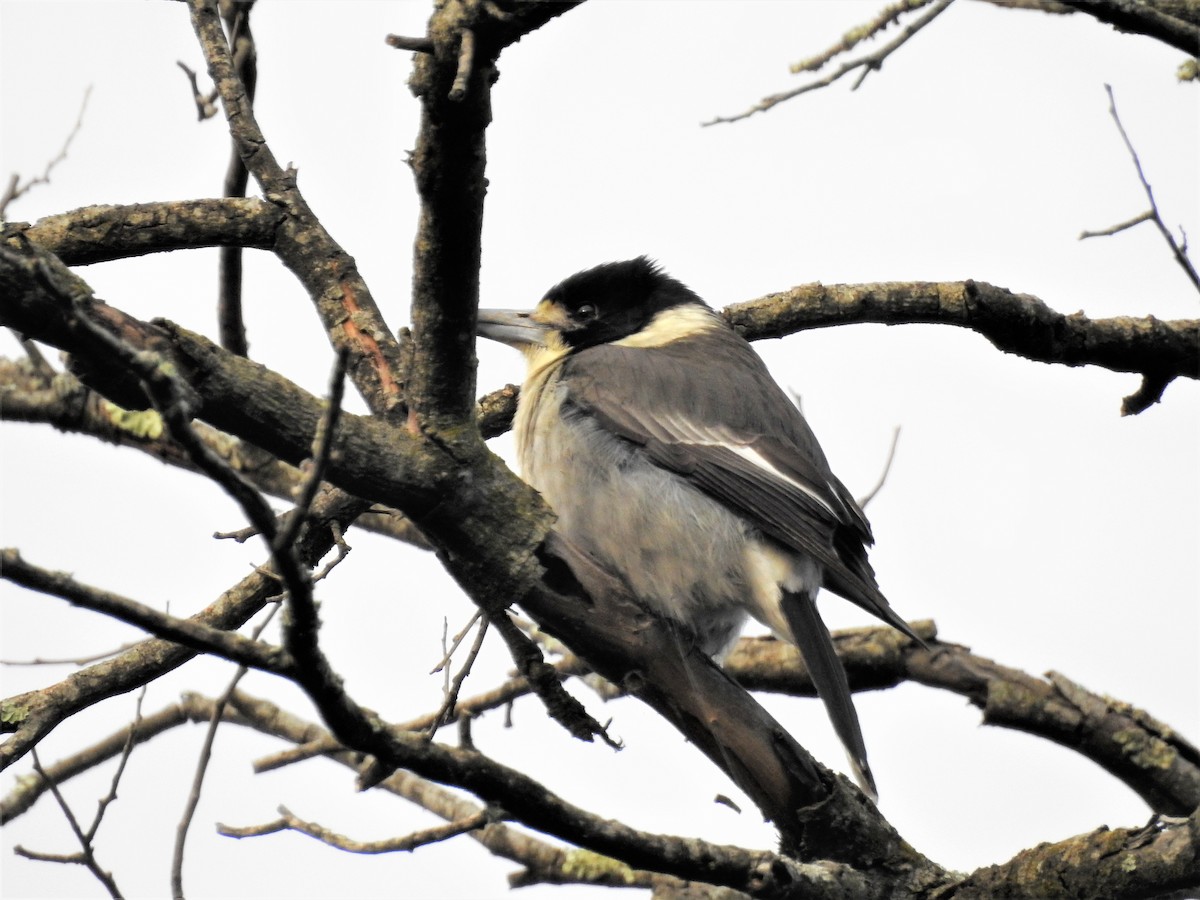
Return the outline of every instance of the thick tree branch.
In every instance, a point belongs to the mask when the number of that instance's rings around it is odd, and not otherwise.
[[[1036,361],[1074,366],[1096,365],[1120,372],[1137,373],[1167,383],[1176,377],[1200,378],[1200,320],[1163,321],[1154,317],[1090,319],[1081,313],[1063,316],[1032,295],[1016,294],[980,281],[939,283],[884,283],[864,285],[804,285],[724,309],[725,318],[748,338],[777,337],[802,329],[866,322],[889,324],[943,324],[970,329],[984,336],[998,349]]]
[[[271,249],[284,215],[278,206],[263,200],[238,198],[163,202],[113,206],[109,205],[92,206],[43,218],[32,224],[12,223],[6,230],[6,236],[21,230],[28,239],[53,253],[69,265],[84,265],[158,252],[226,245]]]
[[[1200,55],[1200,25],[1156,8],[1165,4],[1142,2],[1135,0],[1057,0],[1062,4],[1113,26],[1115,30],[1148,36],[1193,56]]]
[[[1051,844],[1045,843],[1024,851],[1006,863],[977,870],[951,890],[937,896],[952,897],[956,900],[991,900],[998,897],[1033,897],[1043,893],[1048,885],[1054,884],[1057,896],[1072,898],[1117,898],[1121,900],[1193,896],[1200,883],[1200,807],[1184,821],[1163,823],[1157,817],[1142,829],[1100,828],[1093,832]]]
[[[872,628],[837,632],[837,650],[846,667],[852,690],[880,689],[911,681],[962,695],[983,711],[983,723],[1024,731],[1052,741],[1086,756],[1138,793],[1154,811],[1167,815],[1185,815],[1200,805],[1200,751],[1181,736],[1140,709],[1091,693],[1056,672],[1040,679],[972,653],[965,647],[937,642],[932,624],[924,621],[913,626],[931,644],[929,651],[918,647],[890,629]],[[742,640],[726,661],[726,670],[748,689],[816,696],[801,657],[791,646],[772,639]]]
[[[480,246],[485,190],[485,131],[491,120],[490,90],[497,76],[495,62],[502,49],[576,4],[540,1],[503,9],[498,4],[451,0],[437,7],[427,26],[428,51],[416,55],[410,87],[422,106],[421,126],[411,163],[421,204],[417,238],[414,243],[412,399],[418,426],[439,434],[438,440],[453,440],[453,433],[471,420],[474,407],[474,330],[479,291]]]

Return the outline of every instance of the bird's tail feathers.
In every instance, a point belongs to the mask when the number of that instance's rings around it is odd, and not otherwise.
[[[824,586],[829,590],[848,600],[899,631],[925,649],[929,649],[928,645],[890,605],[878,587],[864,579],[839,579],[826,569]]]
[[[817,691],[826,708],[836,732],[845,747],[854,776],[861,789],[873,800],[877,799],[877,791],[867,760],[865,744],[844,668],[836,654],[831,636],[819,615],[814,599],[806,594],[785,591],[782,598],[782,607],[795,643],[805,662]]]

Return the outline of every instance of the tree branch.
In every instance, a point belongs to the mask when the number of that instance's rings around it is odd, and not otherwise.
[[[1040,679],[973,654],[966,647],[938,642],[931,622],[914,623],[915,630],[932,645],[925,651],[888,628],[843,630],[835,635],[837,650],[845,665],[852,690],[882,689],[907,681],[957,693],[982,710],[984,724],[1016,729],[1044,738],[1086,756],[1138,793],[1154,811],[1169,815],[1186,814],[1200,805],[1200,751],[1172,729],[1132,706],[1088,692],[1056,672]],[[770,639],[741,641],[725,662],[726,671],[748,689],[816,696],[802,659],[792,646]]]
[[[977,281],[935,283],[885,283],[862,285],[804,285],[724,309],[725,318],[748,338],[777,337],[802,329],[868,322],[891,324],[930,323],[966,328],[985,336],[997,349],[1036,361],[1074,366],[1097,365],[1117,372],[1131,372],[1169,381],[1176,377],[1199,378],[1200,370],[1200,320],[1162,321],[1154,317],[1090,319],[1081,313],[1064,315],[1051,309],[1041,300]]]
[[[219,253],[218,293],[218,321],[222,346],[239,355],[248,356],[248,346],[242,312],[242,247],[237,245],[223,245]],[[234,69],[245,89],[246,102],[252,108],[257,80],[257,65],[256,48],[250,26],[250,15],[255,1],[244,2],[227,3],[221,11],[233,46]],[[224,197],[245,197],[249,173],[241,159],[238,144],[234,142],[224,181]]]
[[[0,748],[0,770],[6,768],[25,754],[64,719],[107,698],[138,688],[183,664],[196,654],[193,650],[171,641],[154,639],[140,643],[131,650],[112,659],[76,672],[56,684],[9,698],[3,702],[0,731],[15,732]],[[208,607],[192,617],[191,621],[217,629],[237,629],[279,591],[278,580],[259,568],[225,592]],[[298,548],[299,557],[309,565],[315,565],[333,545],[333,527],[343,527],[366,506],[364,502],[340,493],[319,497],[309,526],[304,529]]]
[[[297,187],[294,173],[283,169],[275,159],[256,120],[244,85],[238,76],[214,0],[189,0],[193,26],[204,52],[210,76],[220,94],[231,136],[247,169],[261,187],[266,198],[285,213],[276,235],[275,251],[308,290],[334,347],[347,346],[351,354],[350,377],[374,413],[401,421],[405,411],[399,349],[354,261],[324,228]]]
[[[725,117],[719,116],[703,123],[701,127],[740,121],[757,113],[769,110],[780,104],[803,94],[829,86],[850,72],[861,68],[859,77],[851,88],[856,91],[870,72],[879,70],[887,58],[947,9],[954,0],[936,0],[922,16],[905,26],[894,40],[863,57],[845,62],[826,77],[790,90],[771,95],[741,113]],[[881,30],[880,21],[889,22],[901,14],[902,10],[890,6],[865,28],[872,34]],[[810,60],[792,67],[791,72],[807,71],[819,61],[837,54],[828,51],[814,60]],[[923,2],[914,4],[912,8],[924,6]],[[844,38],[843,45],[849,43]]]
[[[1139,179],[1151,208],[1138,219],[1115,227],[1118,230],[1148,219],[1154,222],[1176,261],[1196,288],[1200,291],[1200,275],[1187,254],[1186,239],[1183,246],[1176,242],[1170,230],[1162,219],[1151,187],[1145,175],[1138,155],[1121,121],[1116,108],[1115,99],[1111,85],[1105,83],[1105,88],[1109,101],[1109,112],[1130,155]],[[1112,229],[1097,234],[1113,234]],[[1086,232],[1081,237],[1089,237],[1093,235]]]
[[[998,897],[1027,897],[1039,895],[1049,883],[1055,885],[1061,896],[1075,898],[1117,898],[1133,900],[1140,898],[1187,897],[1200,885],[1200,807],[1185,820],[1166,824],[1155,818],[1142,829],[1100,828],[1093,832],[1051,844],[1047,842],[1023,851],[1007,863],[978,869],[945,895],[960,900],[988,900]]]
[[[194,472],[199,471],[182,447],[169,436],[157,411],[131,411],[123,409],[81,383],[69,372],[49,372],[47,377],[22,360],[0,359],[0,420],[47,424],[60,431],[89,436],[115,445],[137,449],[160,462]],[[306,479],[297,467],[281,461],[250,444],[199,421],[191,424],[200,442],[259,490],[280,499],[293,500]],[[432,547],[408,518],[397,510],[380,505],[355,518],[354,526],[428,550]]]
[[[71,145],[81,129],[92,89],[90,85],[85,89],[76,120],[55,157],[48,162],[40,175],[32,177],[21,185],[18,173],[12,173],[8,183],[0,197],[0,223],[6,222],[7,216],[7,209],[12,202],[22,196],[35,186],[41,184],[48,184],[53,170],[66,159]]]
[[[31,225],[16,222],[6,228],[5,235],[21,232],[31,241],[53,253],[69,265],[85,265],[153,253],[233,244],[267,250],[272,248],[285,214],[275,205],[257,198],[249,199],[214,199],[121,205],[97,205],[46,217]]]
[[[193,619],[180,619],[119,595],[77,582],[67,573],[50,571],[26,562],[14,548],[0,549],[0,578],[37,592],[56,596],[82,608],[89,609],[144,629],[155,635],[198,651],[211,653],[238,663],[277,674],[289,675],[296,665],[286,651],[248,639],[237,634],[203,624]]]
[[[1057,0],[1062,4],[1113,26],[1115,30],[1148,36],[1193,56],[1200,54],[1200,27],[1194,23],[1159,10],[1149,3],[1132,0]]]
[[[1140,412],[1159,399],[1164,388],[1176,377],[1200,378],[1200,319],[1163,321],[1152,316],[1090,319],[1080,313],[1066,315],[1055,311],[1034,295],[1020,294],[982,282],[891,282],[835,285],[807,284],[731,305],[720,311],[726,320],[749,341],[778,338],[811,329],[861,323],[902,324],[939,324],[969,329],[985,337],[1000,350],[1034,361],[1072,366],[1095,365],[1115,371],[1141,374],[1150,384],[1151,399],[1141,405],[1134,402],[1147,388],[1125,400],[1124,415]],[[506,432],[515,413],[519,390],[512,384],[479,399],[480,423],[488,437]]]

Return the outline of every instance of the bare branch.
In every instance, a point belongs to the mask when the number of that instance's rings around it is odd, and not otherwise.
[[[861,68],[861,74],[851,89],[857,89],[871,71],[878,71],[888,57],[949,7],[953,0],[937,0],[924,15],[904,27],[897,38],[870,54],[844,63],[826,77],[793,89],[768,96],[742,113],[726,117],[718,117],[703,123],[702,127],[725,123],[733,123],[767,110],[803,94],[829,86],[850,72]]]
[[[428,53],[433,52],[433,43],[429,38],[423,37],[409,37],[393,34],[386,35],[385,41],[388,45],[396,48],[415,52]]]
[[[110,650],[81,657],[63,658],[36,658],[29,660],[0,660],[0,665],[19,666],[66,665],[74,665],[81,666],[115,656],[135,646],[138,642],[128,642]]]
[[[13,173],[0,199],[0,223],[6,221],[7,209],[12,202],[25,194],[34,186],[49,183],[53,170],[66,159],[70,147],[82,127],[84,117],[92,89],[90,84],[85,90],[76,121],[68,134],[57,155],[48,162],[40,175],[32,177],[23,184],[21,184],[17,173]]]
[[[1125,0],[1057,0],[1062,4],[1111,25],[1117,30],[1146,35],[1193,56],[1200,54],[1200,26],[1160,10],[1150,3]]]
[[[406,415],[399,349],[353,259],[336,242],[320,222],[297,187],[294,172],[281,168],[258,124],[223,31],[215,0],[189,0],[193,27],[203,49],[210,74],[220,94],[229,130],[243,163],[261,187],[266,198],[284,210],[285,216],[276,236],[275,251],[305,285],[334,347],[348,345],[353,358],[347,372],[374,413],[398,422]]]
[[[89,844],[93,841],[102,821],[107,808],[114,802],[117,796],[118,787],[135,744],[135,738],[142,719],[142,708],[147,688],[143,687],[139,693],[136,701],[134,718],[129,727],[125,742],[121,751],[118,764],[111,781],[108,793],[99,801],[96,813],[86,835]],[[44,770],[41,774],[45,776]]]
[[[104,870],[99,864],[95,856],[91,836],[84,833],[70,807],[54,782],[48,778],[34,750],[32,755],[34,770],[47,784],[70,827],[80,845],[81,850],[77,857],[62,857],[57,859],[43,854],[35,857],[45,861],[74,862],[84,865],[96,878],[114,900],[121,900],[122,895],[111,873]],[[22,848],[17,848],[17,852],[23,855],[31,855],[22,852]]]
[[[86,305],[91,291],[78,280],[70,281],[51,263],[52,257],[32,255],[26,260],[14,260],[31,265],[46,291],[58,294],[63,306],[70,306],[68,327],[74,329],[103,356],[113,357],[124,370],[135,374],[175,439],[184,449],[193,463],[235,500],[267,543],[276,570],[292,603],[305,603],[311,587],[295,556],[290,540],[286,545],[278,541],[275,515],[260,493],[201,440],[191,426],[194,392],[159,355],[136,349],[91,319]]]
[[[130,727],[125,727],[45,769],[49,781],[41,779],[19,779],[11,792],[0,801],[0,825],[7,824],[27,811],[47,790],[50,782],[61,784],[82,773],[90,770],[123,753],[131,738],[134,745],[147,741],[161,733],[186,722],[208,721],[211,716],[212,703],[198,701],[195,696],[148,716],[143,716]]]
[[[239,355],[248,356],[248,346],[242,312],[242,247],[235,245],[224,245],[219,254],[218,324],[222,346]],[[234,69],[244,86],[248,105],[253,106],[257,77],[257,60],[256,49],[250,26],[250,15],[255,1],[246,2],[228,3],[222,9],[222,15],[228,29],[233,50]],[[245,197],[249,173],[242,161],[237,143],[234,142],[225,177],[223,193],[225,197]]]
[[[1126,221],[1104,229],[1092,231],[1087,229],[1080,233],[1079,240],[1105,236],[1112,236],[1146,221],[1152,221],[1156,218],[1154,210],[1148,210]]]
[[[953,892],[955,900],[987,900],[998,897],[1030,897],[1041,893],[1047,884],[1054,884],[1061,896],[1130,898],[1191,897],[1200,885],[1200,807],[1185,820],[1168,824],[1153,818],[1148,826],[1138,829],[1100,827],[1092,833],[1053,843],[1044,843],[1020,853],[1011,860],[1000,865],[981,868],[967,877]]]
[[[242,664],[236,671],[224,693],[215,702],[198,758],[193,780],[181,819],[176,827],[176,837],[173,850],[171,872],[172,897],[184,898],[182,875],[186,838],[198,804],[216,736],[218,726],[222,721],[229,702],[240,681],[250,669]],[[252,632],[250,640],[257,641],[280,607],[276,605],[270,608],[262,620]]]
[[[462,100],[466,95],[471,77],[475,64],[475,33],[470,27],[463,27],[461,34],[461,41],[456,72],[448,96],[451,101],[457,102]]]
[[[836,633],[836,645],[853,690],[881,689],[907,680],[960,694],[983,711],[984,723],[1024,731],[1052,741],[1088,757],[1138,793],[1153,809],[1165,814],[1185,814],[1200,805],[1200,751],[1180,735],[1137,708],[1087,691],[1055,672],[1043,680],[971,653],[967,648],[935,641],[932,622],[917,622],[913,627],[931,646],[927,651],[886,628],[853,629]],[[726,671],[749,689],[816,696],[800,655],[790,645],[771,639],[741,641],[725,662]]]
[[[69,372],[35,373],[27,363],[0,358],[0,388],[4,393],[0,408],[0,420],[50,424],[59,431],[88,435],[113,444],[135,448],[161,462],[195,472],[199,470],[165,429],[156,411],[127,411],[88,388]],[[200,422],[192,422],[193,431],[206,446],[259,490],[280,499],[294,500],[306,479],[298,468],[281,461],[253,445]],[[356,526],[428,550],[432,547],[410,520],[397,510],[378,504],[355,521]],[[241,541],[258,533],[252,527],[236,533]]]
[[[235,662],[278,674],[289,675],[295,664],[284,650],[253,641],[239,635],[201,624],[193,619],[180,619],[116,594],[82,584],[66,573],[50,571],[27,563],[14,548],[0,549],[0,577],[29,589],[61,598],[77,606],[97,611],[193,649],[212,653]]]
[[[313,437],[312,453],[307,473],[297,490],[295,508],[276,538],[276,542],[282,547],[289,547],[295,542],[307,520],[331,457],[338,420],[342,411],[348,350],[343,346],[337,352],[329,384],[326,408]]]
[[[422,846],[443,841],[485,827],[493,822],[504,818],[503,814],[496,814],[485,810],[447,824],[418,831],[402,837],[376,841],[359,841],[329,830],[313,822],[300,819],[282,805],[279,809],[280,818],[266,825],[237,828],[218,823],[217,830],[221,835],[237,838],[253,837],[285,831],[294,831],[305,834],[333,847],[349,852],[364,854],[379,854],[397,852],[409,852]]]
[[[1175,377],[1200,378],[1200,319],[1163,321],[1152,316],[1090,319],[1080,313],[1065,315],[1054,310],[1039,298],[977,281],[936,283],[910,282],[829,285],[813,283],[733,304],[719,312],[747,340],[777,338],[815,328],[864,323],[905,324],[938,324],[971,329],[989,340],[997,348],[1035,361],[1073,366],[1096,365],[1115,371],[1143,374],[1150,383],[1153,399],[1139,407],[1132,405],[1133,397],[1127,399],[1124,414],[1139,412],[1161,397],[1162,391]],[[480,421],[487,437],[497,436],[510,428],[520,389],[509,385],[479,399]]]
[[[1182,245],[1178,244],[1160,215],[1152,189],[1144,173],[1139,157],[1119,117],[1115,104],[1115,98],[1111,85],[1104,84],[1109,100],[1109,112],[1133,161],[1136,171],[1150,204],[1150,210],[1142,215],[1141,221],[1147,218],[1153,221],[1169,247],[1176,261],[1184,271],[1195,288],[1200,291],[1200,276],[1187,254],[1186,237]],[[1200,36],[1200,28],[1196,32]]]
[[[840,41],[817,55],[792,64],[788,70],[793,74],[818,71],[836,56],[848,52],[863,41],[874,37],[899,20],[901,16],[927,5],[933,0],[902,0],[886,7],[871,21],[856,27],[845,33]]]
[[[1034,296],[1016,293],[978,281],[944,283],[884,283],[869,285],[802,285],[780,293],[728,307],[722,312],[727,320],[748,338],[777,337],[802,329],[865,322],[896,324],[931,323],[967,328],[981,334],[1001,350],[1037,361],[1075,366],[1096,365],[1116,371],[1166,378],[1200,378],[1200,320],[1161,321],[1153,317],[1090,319],[1081,313],[1062,315]]]
[[[454,715],[458,698],[463,682],[468,675],[480,651],[487,632],[488,620],[482,619],[478,627],[475,640],[460,670],[446,686],[444,699],[427,730],[427,736],[431,739],[438,729]],[[481,617],[481,610],[471,622]],[[445,668],[448,674],[448,657]]]
[[[860,507],[865,509],[883,487],[888,477],[894,460],[900,434],[900,429],[898,425],[893,431],[892,439],[883,470],[876,484],[861,498],[857,500]]]
[[[197,72],[181,61],[177,61],[177,66],[185,73],[191,87],[194,102],[197,111],[198,121],[203,121],[216,115],[218,110],[216,102],[219,95],[215,88],[206,94],[199,88]]]
[[[83,265],[153,253],[233,244],[261,249],[271,249],[284,214],[278,207],[264,200],[231,198],[135,204],[121,206],[99,205],[46,217],[23,229],[28,239],[53,253],[69,265]]]

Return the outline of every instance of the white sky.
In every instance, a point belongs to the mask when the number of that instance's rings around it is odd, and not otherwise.
[[[805,282],[978,279],[1038,296],[1059,311],[1194,319],[1199,299],[1151,226],[1088,242],[1075,237],[1141,213],[1146,201],[1107,110],[1107,81],[1168,222],[1200,235],[1196,88],[1173,79],[1182,54],[1079,16],[1055,17],[959,2],[852,94],[843,83],[733,126],[697,127],[796,83],[786,64],[819,51],[884,5],[879,3],[590,2],[506,51],[494,97],[482,279],[486,306],[530,306],[552,282],[591,264],[648,252],[717,307]],[[1035,675],[1054,668],[1090,688],[1138,705],[1195,740],[1200,737],[1200,390],[1194,382],[1172,384],[1162,404],[1133,419],[1117,415],[1137,376],[1037,364],[1001,354],[975,334],[943,327],[852,326],[758,344],[781,383],[797,391],[837,473],[857,493],[875,482],[896,424],[904,429],[890,482],[869,509],[878,542],[871,559],[895,608],[908,618],[935,618],[943,638]],[[178,59],[203,68],[183,4],[18,2],[0,2],[1,173],[35,174],[57,152],[90,83],[86,124],[51,182],[16,203],[10,216],[28,220],[85,205],[217,196],[229,151],[223,122],[198,124]],[[307,200],[360,266],[391,325],[405,325],[417,204],[404,156],[415,140],[419,107],[406,88],[410,57],[383,45],[385,33],[423,34],[427,3],[262,3],[253,14],[260,63],[258,117],[278,158],[296,163]],[[185,616],[205,606],[264,553],[208,537],[244,524],[230,500],[199,479],[88,439],[4,423],[1,541],[37,563]],[[1003,861],[1019,849],[1092,829],[1144,823],[1150,812],[1135,795],[1083,758],[1022,734],[979,726],[980,714],[959,697],[908,686],[857,698],[885,814],[919,850],[956,869]],[[434,820],[393,798],[355,794],[347,771],[319,760],[256,778],[248,766],[277,743],[225,728],[191,836],[185,882],[189,897],[474,897],[502,895],[512,863],[494,860],[466,838],[406,855],[354,858],[294,834],[236,842],[215,836],[212,825],[269,821],[278,805],[362,840],[406,833]],[[477,745],[499,760],[528,768],[571,802],[637,827],[771,848],[772,828],[711,801],[734,788],[676,733],[629,700],[604,706],[582,687],[577,692],[628,746],[622,753],[573,741],[528,700],[517,705],[513,730],[495,713],[475,725]],[[321,588],[324,646],[360,701],[397,720],[436,708],[443,616],[456,632],[472,610],[429,555],[353,532],[354,554]],[[96,848],[129,897],[166,896],[172,836],[189,787],[202,728],[183,728],[136,750]],[[328,345],[300,287],[268,254],[251,254],[245,292],[252,355],[316,392],[325,388]],[[166,316],[211,334],[215,329],[215,250],[92,266],[81,272],[103,298],[138,316]],[[0,583],[3,659],[90,654],[136,637],[136,630]],[[76,849],[49,797],[3,832],[0,885],[4,897],[100,897],[101,887],[80,868],[31,863],[12,856],[14,843],[50,853]],[[766,698],[766,704],[822,762],[840,768],[844,757],[816,701]],[[48,764],[132,717],[134,697],[118,697],[57,729],[40,747]],[[151,687],[144,710],[156,711],[186,690],[219,693],[233,666],[199,660]],[[517,355],[481,346],[481,391],[521,379]],[[4,696],[56,681],[72,668],[0,667]],[[464,693],[490,687],[509,667],[500,641],[491,640]],[[84,817],[107,788],[108,768],[65,788]],[[253,674],[242,685],[312,716],[294,688]],[[836,597],[822,606],[831,627],[866,623]],[[525,896],[601,896],[599,890],[538,888]],[[4,792],[30,767],[26,760],[0,780]]]

